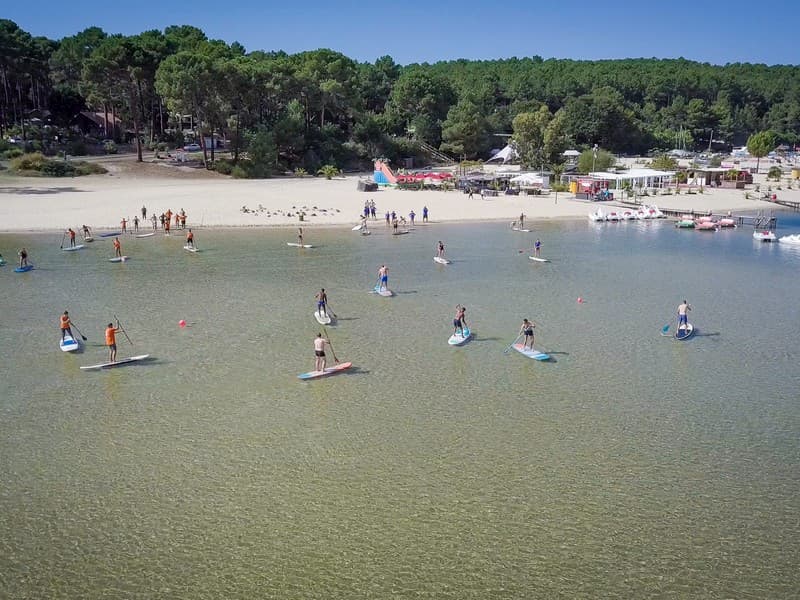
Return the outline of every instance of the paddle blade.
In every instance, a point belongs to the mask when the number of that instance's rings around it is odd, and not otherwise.
[[[667,324],[661,329],[662,333],[667,333],[669,330],[670,326],[671,325]]]

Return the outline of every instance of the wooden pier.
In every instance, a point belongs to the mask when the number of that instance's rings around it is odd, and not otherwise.
[[[689,215],[693,219],[712,216],[732,219],[736,222],[737,226],[751,226],[759,230],[767,230],[774,231],[777,227],[777,218],[772,213],[766,214],[761,211],[755,215],[725,215],[719,214],[713,215],[711,211],[701,211],[663,208],[659,205],[659,210],[668,217],[680,219],[685,215]],[[791,202],[771,200],[771,202],[781,203],[786,206],[793,205],[798,205],[797,210],[800,210],[800,202]],[[620,204],[639,207],[642,205],[638,202],[622,201],[618,201]]]

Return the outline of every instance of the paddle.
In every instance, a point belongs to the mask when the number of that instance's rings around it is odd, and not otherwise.
[[[522,333],[515,338],[515,340],[504,350],[504,354],[508,352],[518,341],[522,336]]]
[[[340,362],[338,358],[336,356],[335,351],[333,347],[329,337],[327,331],[324,326],[322,326],[325,337],[331,349],[332,354],[335,362],[338,363]]]
[[[664,336],[668,335],[668,332],[670,328],[670,326],[671,325],[667,324],[661,329],[661,335]]]
[[[82,333],[74,323],[70,321],[71,326],[76,330],[81,337],[83,341],[88,341],[87,337],[82,334]]]
[[[63,249],[63,243],[66,233],[67,232],[63,232],[62,234],[62,238],[60,246],[60,249]]]
[[[337,315],[335,313],[332,309],[330,305],[331,304],[326,304],[326,307],[327,311],[333,318],[338,319]]]
[[[380,282],[381,280],[380,275],[376,281],[376,283],[373,287],[373,289],[369,292],[371,293],[375,293],[378,291],[380,284]]]
[[[116,315],[114,315],[114,319],[116,320],[117,326],[123,333],[131,345],[133,345],[132,341],[125,330],[121,325]]]

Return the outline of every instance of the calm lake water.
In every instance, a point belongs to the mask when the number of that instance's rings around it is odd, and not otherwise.
[[[0,251],[8,260],[24,244],[37,268],[25,275],[0,267],[0,341],[6,349],[0,392],[0,598],[796,598],[800,587],[800,370],[798,364],[800,249],[754,242],[749,228],[715,233],[676,230],[669,222],[638,222],[597,225],[582,221],[535,224],[532,234],[513,233],[505,223],[432,225],[395,237],[378,225],[368,238],[343,230],[306,231],[311,250],[289,248],[293,230],[197,231],[198,255],[184,252],[180,236],[122,240],[128,263],[110,264],[111,241],[97,241],[78,253],[59,252],[60,235],[0,235]],[[325,286],[339,321],[328,329],[337,357],[355,365],[347,374],[306,383],[295,376],[313,368],[314,293]],[[103,326],[117,314],[134,344],[120,336],[120,356],[149,353],[152,361],[109,371],[83,372],[77,367],[104,361]],[[503,350],[513,341],[523,317],[537,320],[537,344],[555,358],[543,364]],[[58,350],[58,316],[66,308],[89,341],[80,354],[64,354]],[[686,343],[659,335],[685,297],[699,333]],[[460,348],[447,345],[455,303],[463,303],[476,338]],[[393,299],[370,294],[377,267],[388,264]],[[548,264],[532,263],[522,251],[538,236]],[[431,261],[439,238],[447,244],[448,267]],[[781,217],[782,234],[800,232],[800,220]]]

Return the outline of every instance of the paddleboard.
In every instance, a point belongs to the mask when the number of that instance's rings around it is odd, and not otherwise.
[[[136,238],[145,238],[150,237],[155,235],[155,232],[150,232],[152,233],[140,234],[135,235]]]
[[[80,367],[81,370],[94,370],[122,366],[147,359],[150,355],[146,354],[122,359],[114,362],[109,362],[93,365]]]
[[[314,314],[316,319],[320,324],[327,325],[331,323],[332,321],[330,314],[323,314],[316,310],[315,309]]]
[[[124,262],[130,257],[126,256],[122,256],[120,257],[116,257],[108,259],[110,263],[111,262]]]
[[[444,264],[445,265],[450,264],[451,261],[448,260],[442,257],[436,256],[432,259],[436,262],[440,264]]]
[[[309,244],[305,244],[293,243],[289,242],[288,244],[287,242],[287,246],[293,247],[312,248],[313,246]]]
[[[531,230],[526,228],[522,228],[514,227],[512,229],[513,231],[524,232],[530,232]]]
[[[352,228],[352,231],[358,231],[362,229],[363,225],[364,224],[360,224],[355,226]]]
[[[100,234],[100,237],[104,237],[103,238],[107,237],[111,237],[118,236],[122,234],[122,232],[118,231],[117,232],[105,233]]]
[[[458,333],[453,334],[448,340],[448,344],[457,346],[463,344],[468,341],[472,337],[472,333],[468,327],[463,327],[463,335]]]
[[[73,247],[67,247],[61,249],[64,251],[76,251],[84,248],[85,247],[83,244],[79,244]]]
[[[381,296],[386,297],[391,297],[393,294],[393,292],[386,288],[382,289],[381,290],[379,285],[377,285],[373,288],[373,292]]]
[[[75,339],[68,333],[65,333],[64,338],[59,341],[59,346],[62,351],[67,352],[78,350],[79,346],[79,342]]]
[[[6,261],[5,260],[0,258],[0,266],[2,266],[6,265]]]
[[[84,240],[84,242],[90,243],[94,241],[94,239],[92,236],[88,236],[83,238]]]
[[[344,362],[346,363],[341,363],[334,366],[325,368],[324,371],[312,371],[298,375],[298,378],[302,380],[307,380],[338,374],[353,366],[351,362]]]
[[[397,231],[392,233],[392,235],[401,235],[410,233],[410,231],[405,230],[403,231]]]
[[[362,237],[363,236],[371,235],[371,231],[369,230],[362,230],[361,233]]]
[[[27,271],[33,270],[34,266],[31,264],[29,264],[24,266],[15,268],[14,271],[18,273],[29,272]]]
[[[185,245],[184,244],[183,249],[194,253],[199,252],[199,249],[195,247],[187,245]]]
[[[535,349],[531,349],[530,347],[524,347],[522,343],[516,343],[512,345],[515,350],[524,356],[535,360],[542,361],[550,360],[550,356]]]
[[[529,259],[533,261],[545,263],[550,262],[550,261],[551,260],[533,256],[529,256]]]
[[[688,323],[685,328],[680,328],[676,330],[675,334],[675,338],[682,341],[688,339],[693,335],[694,331],[694,327],[692,324]]]

